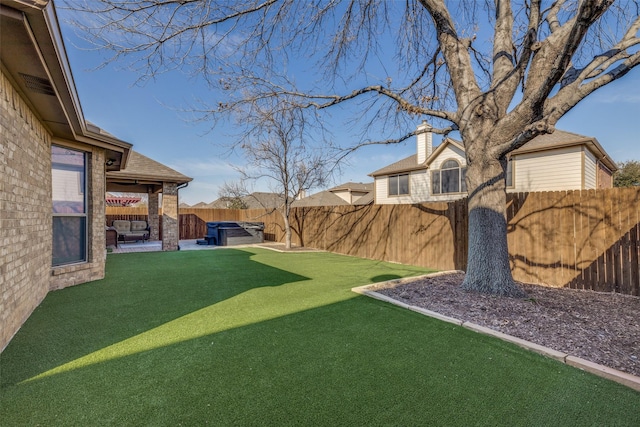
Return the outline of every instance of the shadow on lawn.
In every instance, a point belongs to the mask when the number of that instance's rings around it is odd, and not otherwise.
[[[209,422],[218,425],[505,425],[531,424],[546,425],[623,424],[640,414],[634,392],[511,345],[447,323],[425,318],[415,313],[361,296],[242,325],[159,348],[97,363],[8,389],[1,399],[0,412],[9,426],[17,419],[24,425],[70,425],[82,422],[86,425],[203,425]],[[307,302],[304,291],[281,303],[291,307]],[[249,310],[260,310],[259,299]],[[606,395],[609,399],[592,399],[597,395]]]
[[[188,317],[256,288],[276,286],[309,279],[298,275],[251,260],[252,252],[231,249],[222,251],[205,251],[162,253],[135,253],[109,256],[105,279],[49,294],[24,325],[1,356],[2,372],[0,386],[4,387],[18,383],[106,348],[120,346],[124,342],[134,349],[117,351],[141,351],[154,348],[155,343],[145,346],[135,342],[139,338],[151,340],[162,334],[173,336],[176,343],[182,334],[194,334],[193,318]],[[167,323],[174,326],[175,330],[166,330]],[[136,346],[143,350],[134,350]],[[164,345],[173,343],[169,340]]]

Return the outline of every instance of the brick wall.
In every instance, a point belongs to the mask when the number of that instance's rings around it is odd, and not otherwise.
[[[162,216],[162,245],[163,251],[174,251],[178,249],[179,241],[178,203],[178,191],[176,183],[167,183],[163,183],[162,206],[163,215]]]
[[[159,197],[158,193],[148,192],[148,219],[151,230],[149,239],[153,241],[160,240],[160,231],[159,208]]]
[[[0,287],[2,295],[0,301],[0,351],[4,348],[12,337],[49,291],[50,278],[52,229],[51,174],[51,137],[0,69]]]
[[[0,352],[4,349],[15,333],[44,298],[48,291],[103,278],[106,258],[105,239],[105,175],[104,171],[105,153],[103,149],[86,145],[73,144],[73,148],[82,148],[88,152],[88,225],[88,263],[52,268],[51,144],[65,145],[65,141],[53,141],[50,134],[0,70],[0,305]]]

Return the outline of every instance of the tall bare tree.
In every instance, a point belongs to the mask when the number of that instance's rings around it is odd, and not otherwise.
[[[223,201],[228,209],[247,209],[248,207],[244,199],[249,193],[242,181],[235,181],[231,182],[225,182],[219,189],[218,195],[221,201]]]
[[[507,245],[505,210],[505,182],[507,155],[540,134],[552,133],[559,118],[596,90],[626,75],[640,63],[640,17],[638,1],[588,0],[455,1],[433,0],[407,0],[403,2],[372,0],[241,0],[237,1],[145,0],[98,0],[85,3],[77,0],[72,8],[93,12],[75,23],[97,46],[113,51],[113,60],[126,55],[143,80],[176,67],[207,79],[219,100],[203,112],[215,120],[235,111],[251,109],[273,98],[288,97],[300,106],[325,111],[338,109],[342,116],[355,102],[356,112],[350,119],[363,125],[361,144],[400,142],[414,135],[415,122],[429,117],[435,133],[459,132],[466,151],[469,206],[469,256],[463,288],[500,295],[524,295],[511,278]],[[300,78],[303,74],[316,76],[315,82]]]
[[[267,107],[255,106],[243,114],[241,120],[245,127],[238,143],[248,164],[236,169],[241,173],[243,182],[267,181],[272,192],[278,194],[283,202],[276,209],[281,215],[284,223],[285,247],[290,250],[292,242],[292,232],[290,224],[291,207],[298,195],[303,194],[311,189],[324,186],[336,167],[334,156],[335,151],[331,147],[331,143],[318,136],[324,134],[321,129],[315,133],[309,133],[313,125],[308,120],[302,109],[282,101]]]

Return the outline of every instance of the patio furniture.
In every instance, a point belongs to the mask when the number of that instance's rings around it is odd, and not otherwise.
[[[117,230],[113,227],[106,227],[106,232],[105,230],[106,238],[106,247],[115,246],[117,249],[118,245],[117,243],[118,241],[118,234]]]
[[[117,240],[123,242],[130,242],[142,240],[143,243],[150,238],[150,227],[146,221],[142,220],[114,220],[112,223],[112,227],[116,229],[117,233]]]

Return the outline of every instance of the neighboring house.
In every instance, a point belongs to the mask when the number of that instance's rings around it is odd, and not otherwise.
[[[552,134],[539,136],[510,154],[507,173],[507,192],[518,192],[570,190],[581,190],[612,187],[612,176],[617,167],[595,138],[580,135],[563,131],[557,130]],[[416,135],[416,154],[371,173],[375,184],[375,204],[406,204],[433,201],[446,201],[462,198],[467,196],[465,180],[466,163],[464,146],[459,142],[449,138],[444,139],[438,147],[433,148],[433,136],[429,131]],[[428,125],[424,123],[419,126],[417,130],[425,130]]]
[[[284,203],[283,196],[277,193],[261,192],[255,192],[248,195],[240,197],[240,202],[244,205],[246,209],[272,209],[281,207]],[[234,203],[233,198],[227,197],[222,197],[210,203],[209,204],[199,203],[192,207],[200,207],[214,209],[231,209]]]
[[[13,336],[49,291],[104,278],[106,261],[105,196],[110,182],[109,175],[126,168],[132,155],[131,145],[103,131],[85,120],[75,87],[53,3],[45,1],[0,0],[0,199],[2,219],[0,223],[0,290],[0,352],[4,349]],[[130,180],[122,177],[116,182],[128,184]]]
[[[284,205],[284,198],[281,194],[268,192],[254,192],[242,198],[242,200],[246,205],[248,209],[268,209],[279,208]]]
[[[348,182],[324,191],[319,192],[307,197],[304,197],[294,201],[292,207],[331,206],[352,205],[366,205],[373,202],[373,197],[374,183],[358,183]]]

